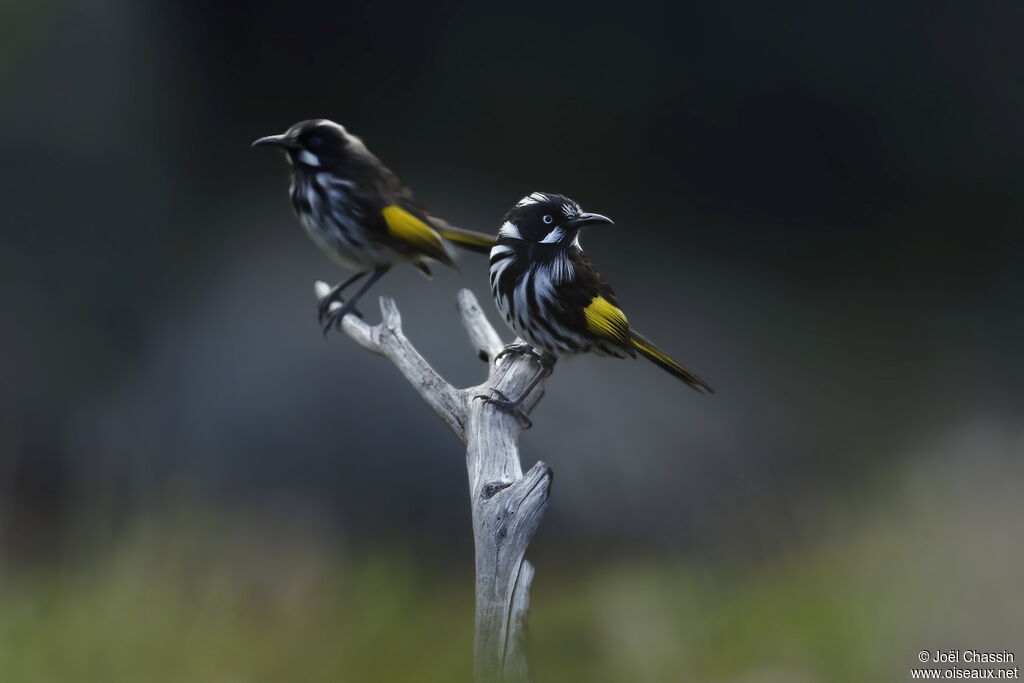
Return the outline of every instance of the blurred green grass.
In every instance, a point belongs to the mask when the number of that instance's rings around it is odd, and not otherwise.
[[[1011,475],[1003,483],[965,484],[969,469],[943,479],[949,485],[899,488],[851,502],[847,515],[834,514],[820,537],[753,565],[722,561],[615,556],[599,567],[571,557],[539,557],[531,620],[532,660],[537,680],[565,682],[725,681],[739,683],[906,680],[919,649],[952,647],[1015,650],[1024,634],[1019,578],[1024,572],[1019,532],[1021,507]],[[0,598],[0,681],[13,683],[100,682],[457,681],[469,680],[472,649],[472,584],[468,557],[432,563],[395,547],[345,552],[330,535],[268,528],[257,520],[191,513],[141,521],[108,549],[45,569],[8,569]]]

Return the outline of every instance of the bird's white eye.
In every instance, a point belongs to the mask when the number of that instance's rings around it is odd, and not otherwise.
[[[549,224],[553,223],[554,218],[550,215],[544,215],[542,219],[545,224]]]

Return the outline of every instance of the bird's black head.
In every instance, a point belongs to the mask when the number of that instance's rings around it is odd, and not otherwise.
[[[579,204],[573,200],[562,195],[542,192],[535,192],[520,200],[505,216],[505,221],[499,232],[499,239],[565,247],[576,242],[580,228],[589,224],[612,224],[611,220],[603,215],[583,212]]]
[[[313,119],[296,123],[282,134],[264,137],[254,141],[253,146],[276,146],[285,150],[293,166],[313,169],[334,167],[364,148],[360,140],[347,132],[343,126],[327,119]]]

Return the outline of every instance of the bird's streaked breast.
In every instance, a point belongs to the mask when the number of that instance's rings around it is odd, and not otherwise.
[[[537,349],[558,355],[586,351],[590,344],[584,337],[572,331],[566,323],[566,312],[560,302],[558,295],[559,287],[572,281],[574,274],[573,266],[565,252],[555,252],[542,259],[527,259],[512,245],[500,243],[491,250],[490,280],[491,290],[498,309],[514,332]]]
[[[325,171],[313,173],[297,170],[293,178],[290,192],[294,210],[311,239],[334,261],[347,268],[357,270],[408,259],[407,255],[399,254],[389,247],[372,238],[363,223],[366,218],[365,213],[351,195],[357,184]]]

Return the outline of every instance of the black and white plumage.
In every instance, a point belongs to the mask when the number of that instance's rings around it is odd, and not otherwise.
[[[710,386],[630,327],[626,317],[619,308],[614,291],[583,252],[579,239],[580,228],[588,225],[613,223],[608,217],[583,211],[577,202],[561,195],[535,192],[520,200],[507,214],[490,255],[490,287],[498,309],[514,332],[525,341],[528,347],[509,347],[508,352],[532,351],[540,356],[543,369],[523,395],[514,401],[486,398],[490,402],[518,411],[520,402],[561,356],[589,352],[621,358],[642,355],[699,391],[714,393]]]
[[[321,300],[320,317],[325,333],[332,325],[338,326],[345,314],[355,311],[356,302],[391,266],[401,263],[411,263],[430,276],[428,261],[432,259],[455,267],[443,241],[486,254],[495,242],[490,236],[456,228],[429,214],[414,198],[410,190],[356,137],[339,124],[322,118],[296,123],[283,134],[259,138],[254,146],[272,145],[283,149],[292,168],[290,196],[294,211],[311,239],[335,262],[357,273],[333,289],[329,295]],[[346,301],[341,296],[344,289],[367,274],[372,275],[355,295]],[[343,302],[342,306],[331,309],[333,302]]]

